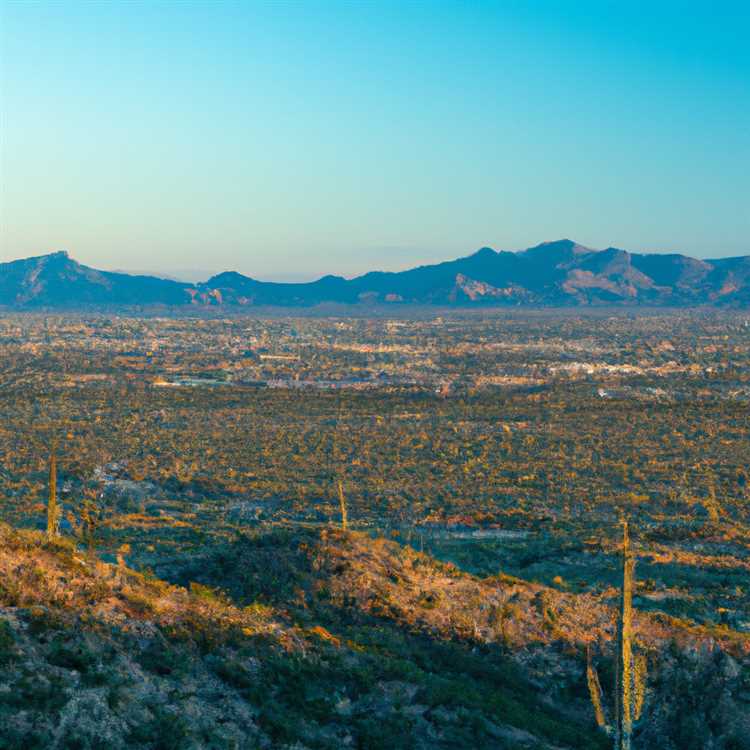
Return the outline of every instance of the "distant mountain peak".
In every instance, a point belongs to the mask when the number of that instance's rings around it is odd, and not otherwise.
[[[589,248],[569,239],[559,239],[561,240],[547,241],[539,244],[525,250],[520,251],[521,254],[543,255],[559,253],[570,253],[575,255],[594,251]]]
[[[90,306],[105,307],[177,304],[184,304],[190,299],[187,291],[188,285],[149,276],[136,276],[97,270],[83,265],[71,258],[67,251],[63,250],[43,255],[0,264],[0,306],[19,308],[53,308],[78,309]]]
[[[319,281],[333,282],[346,281],[345,277],[338,275],[331,274],[327,274],[319,279]]]
[[[498,255],[497,251],[489,247],[486,246],[479,249],[468,257],[475,258],[493,258]]]
[[[39,264],[44,264],[56,261],[70,261],[72,260],[68,251],[66,250],[59,250],[36,256],[32,256],[27,258],[14,260],[4,263],[0,263],[0,267],[13,265],[34,263]]]
[[[564,245],[572,247],[578,244],[576,242],[566,238],[562,238],[562,239],[546,241],[540,243],[535,247],[556,246],[562,246]]]

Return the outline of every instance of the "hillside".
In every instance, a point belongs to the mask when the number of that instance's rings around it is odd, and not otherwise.
[[[372,272],[350,280],[332,276],[304,284],[275,284],[260,282],[236,273],[218,275],[209,280],[203,287],[219,293],[222,301],[245,305],[254,304],[310,305],[325,302],[356,303],[406,303],[452,305],[604,305],[608,304],[679,305],[713,304],[741,306],[745,304],[750,283],[750,257],[710,261],[702,261],[680,255],[640,255],[613,248],[597,251],[568,240],[558,240],[518,252],[496,251],[486,247],[467,257],[396,273]]]
[[[214,547],[202,557],[175,557],[157,570],[175,583],[81,556],[70,542],[46,543],[40,534],[0,527],[0,747],[55,748],[342,748],[606,748],[609,742],[595,727],[585,680],[585,644],[600,643],[597,658],[605,692],[611,679],[611,610],[606,601],[568,594],[503,576],[481,580],[406,547],[358,533],[294,530],[260,531]],[[730,632],[713,633],[661,617],[642,615],[638,621],[639,642],[649,655],[649,717],[638,746],[669,749],[750,748],[750,723],[745,709],[750,681],[747,638]],[[684,713],[686,699],[695,709]]]
[[[188,300],[183,284],[151,276],[140,276],[96,270],[75,262],[64,251],[53,254],[0,264],[0,305],[16,308],[41,307],[77,307],[134,305],[181,304]]]
[[[236,307],[271,306],[306,307],[328,303],[365,305],[382,304],[388,305],[409,304],[453,306],[511,306],[525,305],[548,306],[609,305],[683,306],[706,305],[745,308],[750,301],[750,256],[713,260],[700,260],[677,254],[635,254],[611,247],[597,252],[569,240],[558,240],[517,252],[500,251],[484,248],[471,255],[451,261],[398,272],[373,272],[351,279],[329,275],[309,283],[277,283],[260,281],[235,272],[222,272],[202,284],[190,284],[154,277],[99,271],[75,262],[64,252],[0,264],[0,306],[18,309],[167,306],[227,306]]]

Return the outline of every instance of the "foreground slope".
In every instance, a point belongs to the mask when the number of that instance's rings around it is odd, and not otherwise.
[[[586,685],[585,650],[593,649],[606,696],[612,689],[613,592],[600,598],[569,594],[504,576],[480,579],[405,547],[360,533],[294,529],[241,535],[199,557],[171,558],[158,570],[185,587],[82,556],[69,541],[46,543],[42,535],[0,526],[0,748],[256,748],[459,748],[606,748],[610,741],[595,728]],[[638,646],[648,657],[649,675],[645,722],[639,730],[636,747],[676,750],[750,748],[750,640],[746,634],[688,626],[665,616],[640,614],[637,621]]]
[[[324,591],[327,566],[314,573],[319,583],[312,603],[298,601],[294,588],[307,589],[314,571],[304,566],[286,568],[290,578],[282,583],[270,569],[262,585],[278,592],[277,605],[257,591],[250,606],[238,592],[235,604],[214,589],[194,583],[185,589],[127,569],[82,557],[69,542],[46,543],[40,534],[0,528],[0,748],[332,748],[573,748],[582,737],[587,747],[607,747],[592,727],[577,728],[580,718],[546,702],[518,665],[494,647],[470,643],[461,636],[428,635],[363,609],[355,618],[328,605]],[[276,549],[280,562],[303,547],[327,556],[332,541],[345,557],[352,553],[347,536],[326,537],[274,535],[238,541],[219,554],[249,554],[258,572]],[[388,548],[377,554],[396,559],[397,550]],[[353,544],[363,544],[367,538],[356,536]],[[220,555],[208,569],[215,572]]]
[[[569,594],[503,575],[480,579],[414,550],[361,533],[295,528],[239,534],[234,541],[214,544],[202,555],[163,559],[156,572],[175,583],[81,558],[68,543],[49,545],[38,535],[3,529],[0,559],[4,670],[0,698],[0,746],[96,747],[101,726],[109,747],[485,748],[607,748],[610,741],[595,727],[586,682],[586,650],[590,649],[600,674],[607,706],[613,683],[612,646],[616,590],[599,597]],[[636,643],[649,662],[645,720],[638,730],[635,747],[671,750],[750,749],[750,637],[726,628],[702,628],[658,614],[638,614]]]
[[[372,621],[442,643],[464,644],[489,663],[501,656],[533,690],[534,698],[581,730],[593,728],[593,715],[586,684],[586,650],[596,655],[606,695],[612,695],[614,624],[618,592],[612,589],[599,597],[569,594],[504,575],[480,579],[393,542],[333,530],[326,532],[292,532],[241,538],[237,543],[189,564],[183,575],[223,585],[236,601],[286,602],[302,614],[321,620],[341,639],[355,636]],[[647,658],[649,672],[645,716],[637,734],[636,748],[661,748],[673,750],[750,747],[750,635],[723,628],[698,627],[661,614],[639,613],[636,619],[637,647]],[[601,736],[583,740],[583,734],[572,746],[595,747]],[[507,666],[491,680],[496,691],[509,672]],[[546,737],[564,745],[567,729]]]

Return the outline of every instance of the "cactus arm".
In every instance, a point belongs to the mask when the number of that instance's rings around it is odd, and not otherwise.
[[[602,696],[603,692],[600,683],[597,672],[591,660],[590,645],[587,649],[587,682],[592,704],[594,709],[596,721],[598,726],[603,729],[608,729],[607,724],[602,703]]]

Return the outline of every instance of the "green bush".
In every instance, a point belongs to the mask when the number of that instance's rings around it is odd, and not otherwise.
[[[15,653],[15,638],[10,623],[5,620],[0,620],[0,665],[7,665],[14,657]]]
[[[187,672],[190,668],[191,656],[185,649],[173,646],[167,646],[152,640],[147,647],[137,656],[137,660],[143,668],[158,675],[163,676],[175,674],[179,675]]]
[[[64,622],[59,612],[39,606],[34,606],[28,612],[28,629],[30,634],[36,637],[47,633],[52,630],[58,630],[62,629]]]
[[[48,662],[56,666],[76,671],[84,675],[94,668],[98,661],[96,656],[89,648],[85,642],[73,642],[65,640],[63,636],[57,636],[53,641],[47,656]]]

